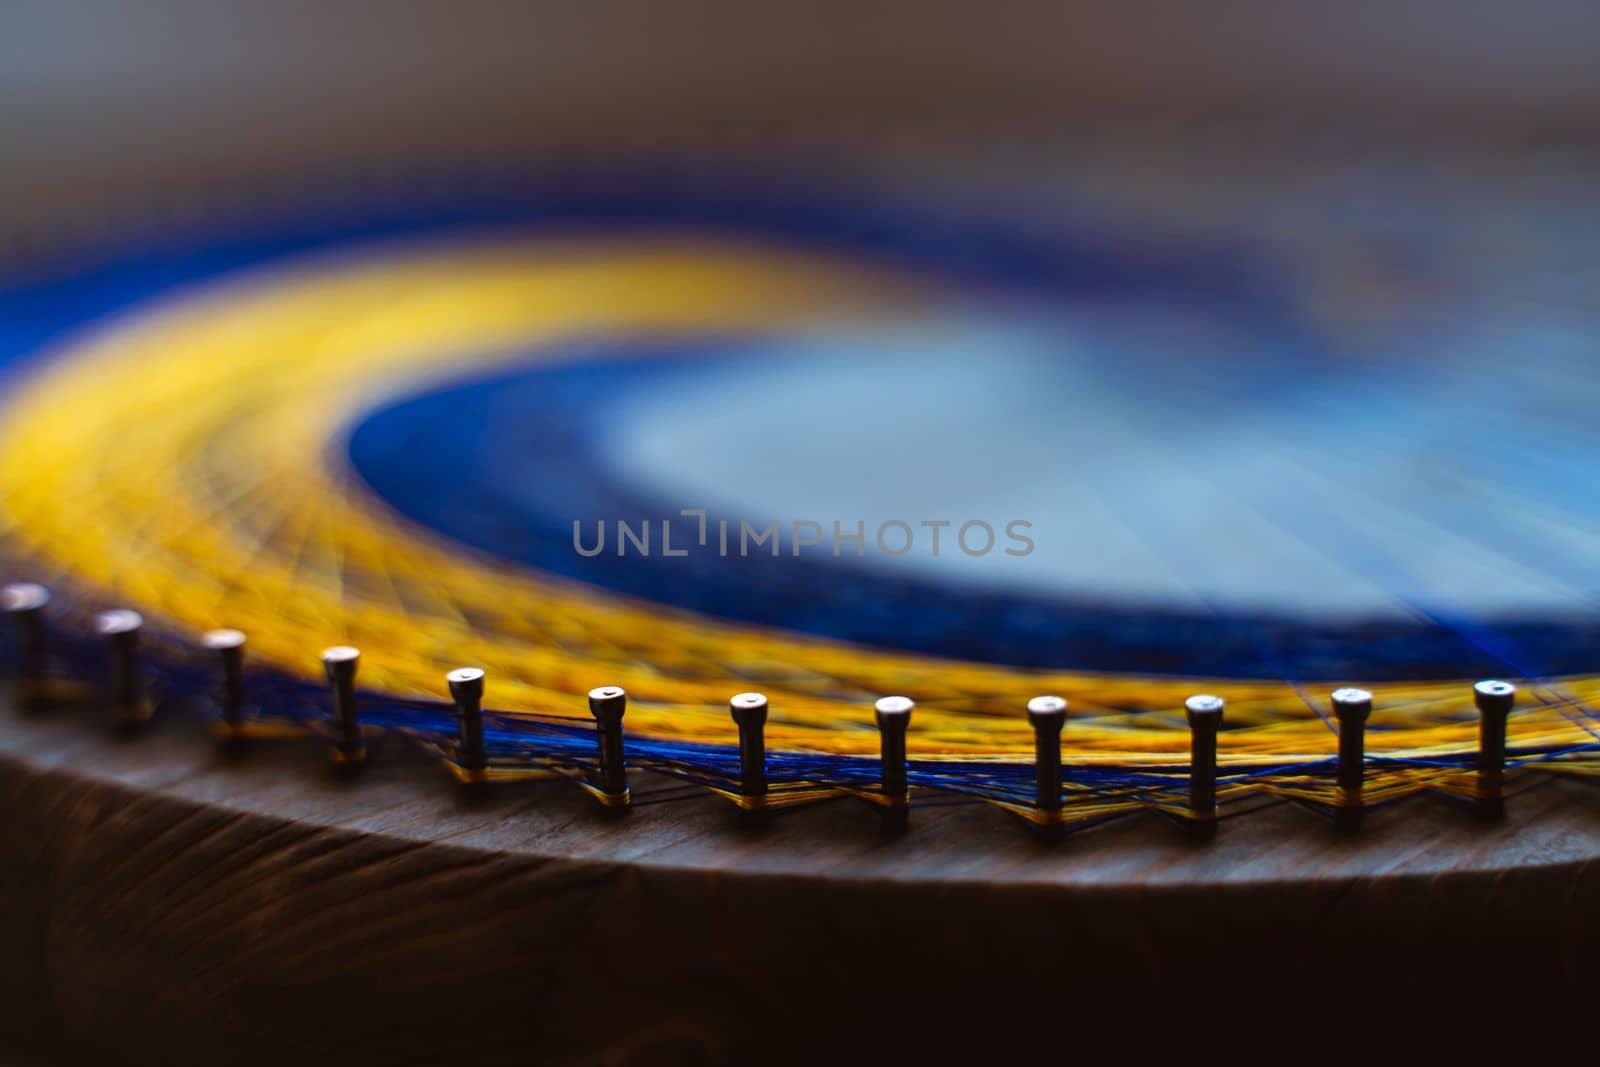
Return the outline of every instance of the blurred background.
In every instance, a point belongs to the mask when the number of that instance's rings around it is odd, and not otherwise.
[[[14,0],[0,9],[0,187],[13,223],[123,187],[293,176],[375,165],[433,167],[464,158],[696,148],[802,150],[831,145],[880,149],[899,141],[1034,143],[1083,132],[1179,136],[1224,123],[1263,135],[1342,128],[1411,141],[1584,142],[1594,134],[1600,99],[1600,16],[1583,0],[1438,4],[1417,0],[1361,0],[1335,5],[1236,0],[1198,5],[1169,0],[871,3],[753,4],[724,0],[553,2],[456,0],[115,3]]]

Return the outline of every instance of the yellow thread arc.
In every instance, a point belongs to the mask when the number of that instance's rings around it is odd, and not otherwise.
[[[30,558],[182,630],[233,626],[249,633],[252,657],[309,680],[319,676],[315,650],[335,642],[363,648],[362,686],[404,696],[439,696],[442,673],[465,662],[488,669],[494,708],[581,713],[581,694],[602,681],[630,690],[629,731],[664,738],[733,743],[737,736],[724,704],[730,693],[761,688],[771,696],[770,747],[852,755],[876,752],[869,701],[885,692],[909,692],[920,701],[910,741],[912,755],[1031,761],[1033,737],[1021,709],[1030,696],[1053,691],[1073,701],[1069,751],[1078,762],[1169,763],[1187,757],[1182,698],[1202,688],[1230,699],[1222,762],[1331,756],[1334,736],[1286,684],[1025,670],[889,652],[736,624],[645,603],[483,557],[403,521],[357,482],[336,448],[348,423],[386,397],[521,358],[536,344],[596,331],[614,334],[800,327],[854,311],[881,314],[922,295],[916,282],[835,259],[736,243],[567,237],[390,247],[264,270],[173,297],[76,340],[12,396],[0,433],[0,507],[8,540]],[[1412,755],[1468,750],[1477,742],[1467,691],[1459,682],[1381,686],[1369,750]],[[1593,739],[1557,707],[1541,706],[1515,716],[1513,744],[1571,744]],[[1563,679],[1562,697],[1584,701],[1600,694],[1596,679]]]

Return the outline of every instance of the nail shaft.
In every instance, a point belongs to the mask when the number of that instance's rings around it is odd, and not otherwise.
[[[1190,812],[1194,815],[1196,832],[1208,837],[1215,832],[1216,816],[1217,739],[1224,712],[1224,701],[1218,696],[1202,694],[1189,697],[1185,704],[1186,714],[1191,730]]]
[[[626,693],[621,687],[604,685],[589,692],[589,709],[596,721],[599,764],[595,786],[602,804],[611,809],[624,810],[630,802],[630,794],[626,776],[622,724],[626,708]]]
[[[13,583],[0,590],[0,607],[14,618],[18,644],[17,671],[21,699],[24,705],[32,705],[41,700],[46,670],[47,649],[44,622],[44,610],[50,599],[49,591],[36,583]]]
[[[360,654],[358,649],[348,646],[334,646],[324,650],[323,657],[326,678],[329,685],[335,735],[335,762],[344,765],[358,765],[364,761],[366,753],[359,719],[355,686]]]
[[[1481,816],[1487,819],[1498,819],[1504,816],[1504,774],[1506,754],[1507,720],[1515,702],[1516,685],[1502,680],[1484,680],[1474,686],[1474,698],[1480,720],[1480,742],[1477,766],[1477,807]]]
[[[1058,822],[1062,804],[1061,736],[1066,719],[1068,706],[1065,700],[1057,696],[1039,696],[1030,700],[1027,706],[1028,716],[1035,733],[1036,769],[1036,808],[1045,815],[1047,822]]]
[[[244,701],[243,659],[246,638],[241,631],[230,629],[211,630],[202,636],[202,646],[218,653],[219,679],[217,700],[221,721],[228,732],[237,730],[240,726]]]
[[[447,673],[447,683],[453,700],[458,729],[457,766],[470,777],[481,776],[487,765],[487,759],[482,712],[482,702],[485,689],[485,672],[476,668],[458,668]]]
[[[150,708],[145,695],[143,673],[140,660],[139,637],[144,620],[137,612],[123,609],[101,612],[95,619],[96,631],[107,640],[110,657],[111,687],[119,721],[126,725],[138,725],[150,717]]]
[[[769,788],[766,765],[764,730],[768,715],[768,701],[764,695],[757,693],[741,693],[730,699],[730,713],[738,728],[741,777],[740,794],[746,808],[762,807]]]
[[[909,803],[908,768],[906,736],[915,702],[903,696],[891,696],[879,699],[875,705],[875,717],[880,731],[881,793],[886,800],[890,813],[903,818]]]
[[[1364,782],[1364,730],[1373,705],[1371,693],[1362,689],[1346,687],[1335,690],[1331,696],[1334,714],[1339,726],[1337,772],[1337,796],[1336,823],[1341,829],[1352,830],[1358,829],[1364,818],[1363,792]]]

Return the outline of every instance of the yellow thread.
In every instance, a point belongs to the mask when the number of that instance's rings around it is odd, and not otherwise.
[[[735,790],[712,786],[705,787],[712,793],[723,798],[748,811],[774,809],[794,806],[845,795],[845,791],[835,787],[817,785],[810,783],[773,783],[765,796],[753,797],[740,794]]]
[[[889,313],[921,294],[902,279],[831,259],[790,256],[759,247],[683,242],[568,239],[485,242],[323,262],[198,291],[79,339],[15,396],[0,431],[0,527],[11,546],[110,602],[133,604],[168,628],[203,630],[227,624],[249,633],[253,659],[306,681],[319,677],[313,650],[334,641],[363,647],[363,685],[401,697],[434,696],[442,672],[464,661],[484,665],[495,680],[494,705],[514,712],[564,710],[601,680],[630,690],[629,732],[660,739],[736,743],[724,704],[729,693],[761,687],[776,709],[766,736],[771,749],[871,756],[879,743],[863,707],[883,692],[911,691],[919,700],[911,757],[1030,762],[1033,734],[1019,708],[1040,691],[1072,700],[1069,766],[1169,766],[1190,743],[1178,707],[1192,691],[1218,692],[1229,700],[1218,765],[1331,757],[1335,736],[1290,687],[1279,683],[1026,670],[880,651],[702,617],[613,595],[468,552],[402,520],[360,486],[328,447],[363,410],[434,379],[488,368],[535,343],[601,330],[616,334],[804,326],[842,313]],[[1478,725],[1463,682],[1383,686],[1372,746],[1386,755],[1428,757],[1475,751]],[[1566,745],[1593,740],[1562,708],[1600,696],[1600,678],[1568,678],[1510,721],[1513,746]],[[1463,789],[1460,770],[1371,769],[1367,791],[1373,801],[1427,788]],[[1327,788],[1255,783],[1241,790],[1329,799]],[[1590,774],[1578,759],[1550,769]],[[895,801],[853,790],[876,804]]]
[[[254,720],[246,720],[235,724],[219,721],[215,727],[216,736],[222,740],[271,740],[306,737],[311,732],[305,727],[298,724],[278,721]]]

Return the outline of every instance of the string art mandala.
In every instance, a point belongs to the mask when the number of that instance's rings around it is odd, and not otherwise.
[[[1195,694],[1221,698],[1215,802],[1223,815],[1290,798],[1327,811],[1427,791],[1482,798],[1479,678],[1509,678],[1520,691],[1507,725],[1507,768],[1590,775],[1597,769],[1595,556],[1600,506],[1593,470],[1593,316],[1554,274],[1509,269],[1519,254],[1554,263],[1591,221],[1518,217],[1510,233],[1465,225],[1438,204],[1373,207],[1356,186],[1306,190],[1277,217],[1253,203],[1143,226],[1068,207],[991,210],[892,195],[651,178],[546,180],[278,214],[268,224],[216,223],[129,242],[89,262],[16,277],[0,300],[7,370],[0,427],[0,513],[11,574],[53,594],[12,587],[12,607],[49,633],[31,680],[58,693],[101,675],[106,638],[141,632],[138,698],[211,707],[234,735],[322,734],[353,758],[375,734],[404,734],[467,779],[567,776],[612,799],[585,694],[625,691],[624,759],[760,808],[848,794],[890,803],[879,698],[915,701],[905,739],[910,800],[982,799],[1039,823],[1083,824],[1141,809],[1209,819],[1192,801]],[[1373,700],[1352,792],[1331,692],[1356,685]],[[1039,696],[1065,700],[1060,790],[1046,798],[1037,761]],[[730,697],[764,694],[764,791],[752,793]],[[359,649],[353,735],[330,704],[325,647]],[[457,687],[484,684],[480,759],[470,761],[446,674]],[[247,649],[241,692],[216,700],[218,650]]]

